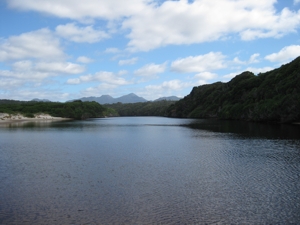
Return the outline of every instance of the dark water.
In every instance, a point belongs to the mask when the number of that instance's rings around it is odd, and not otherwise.
[[[300,224],[300,126],[268,125],[228,121],[206,120],[175,119],[151,117],[112,118],[70,122],[36,123],[0,125],[0,224]]]

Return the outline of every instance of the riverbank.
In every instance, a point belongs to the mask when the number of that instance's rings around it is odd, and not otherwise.
[[[40,114],[35,114],[33,118],[26,117],[21,114],[16,114],[0,113],[0,124],[16,122],[36,121],[56,121],[67,120],[71,120],[70,118],[56,117],[50,116],[52,115],[42,113]]]

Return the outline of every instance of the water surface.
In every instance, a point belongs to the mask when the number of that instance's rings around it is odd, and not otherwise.
[[[158,117],[124,117],[80,121],[15,123],[2,125],[0,129],[0,224],[277,224],[300,223],[300,126],[282,125],[271,125],[228,121],[162,118]]]

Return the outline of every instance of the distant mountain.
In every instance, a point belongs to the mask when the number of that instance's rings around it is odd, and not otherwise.
[[[50,100],[46,99],[41,99],[35,98],[30,101],[39,102],[52,102]]]
[[[79,99],[85,102],[86,101],[93,101],[97,102],[101,104],[110,104],[115,101],[115,99],[109,95],[103,95],[100,97],[86,97]]]
[[[181,99],[175,96],[170,96],[168,97],[162,97],[155,100],[153,101],[164,101],[162,100],[171,101],[178,101]]]
[[[85,97],[78,100],[85,101],[93,101],[97,102],[101,104],[111,104],[120,102],[123,103],[134,103],[143,102],[147,102],[147,100],[141,97],[140,97],[133,93],[130,93],[130,94],[122,96],[118,98],[114,98],[109,95],[103,95],[99,97]]]
[[[140,97],[133,93],[129,93],[131,94],[125,95],[115,99],[117,104],[117,102],[126,103],[132,103],[143,102],[147,102],[147,100],[141,97]]]

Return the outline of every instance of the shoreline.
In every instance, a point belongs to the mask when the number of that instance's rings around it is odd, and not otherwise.
[[[0,124],[5,124],[17,122],[41,122],[45,121],[46,122],[57,121],[72,120],[71,118],[55,117],[52,116],[48,114],[36,114],[34,118],[32,118],[26,117],[20,114],[14,114],[14,115],[6,113],[0,113]]]

